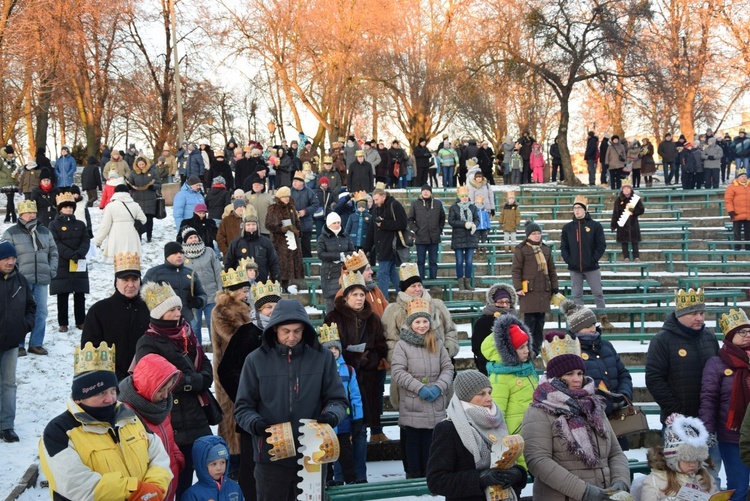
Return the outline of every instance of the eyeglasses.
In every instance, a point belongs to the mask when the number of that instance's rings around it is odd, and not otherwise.
[[[744,329],[736,331],[736,334],[741,336],[742,337],[746,337],[750,335],[750,329]]]
[[[511,301],[506,299],[502,299],[497,301],[496,300],[496,305],[510,306],[511,305]]]

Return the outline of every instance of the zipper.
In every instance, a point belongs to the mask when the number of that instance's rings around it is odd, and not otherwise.
[[[579,256],[579,266],[581,274],[583,272],[582,253],[582,247],[581,228],[581,224],[579,219],[578,222],[578,226],[576,234],[576,236],[578,244]]]

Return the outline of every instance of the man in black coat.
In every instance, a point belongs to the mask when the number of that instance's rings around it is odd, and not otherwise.
[[[390,283],[398,290],[399,278],[398,269],[403,261],[393,247],[400,246],[398,232],[402,232],[407,229],[407,216],[404,207],[384,190],[378,188],[373,191],[372,195],[374,203],[373,210],[373,224],[369,225],[366,239],[363,247],[371,263],[378,261],[378,287],[387,296]]]
[[[593,131],[589,131],[584,155],[584,159],[587,163],[589,178],[589,185],[594,187],[596,178],[596,170],[598,147],[598,138]]]
[[[95,156],[89,156],[87,164],[84,168],[81,177],[81,189],[85,191],[88,199],[86,205],[88,207],[93,207],[94,203],[98,197],[97,190],[102,191],[102,181],[99,163]]]
[[[531,177],[530,158],[532,146],[536,140],[532,137],[530,135],[529,131],[524,131],[521,137],[515,142],[521,145],[519,152],[523,162],[522,180],[521,181],[522,184],[531,183]]]
[[[17,253],[15,246],[9,241],[0,239],[0,297],[4,298],[0,310],[0,384],[3,388],[2,398],[0,405],[4,417],[0,425],[0,435],[5,442],[18,442],[19,438],[14,429],[16,405],[16,369],[19,350],[19,344],[24,342],[25,336],[35,325],[36,304],[34,300],[33,293],[26,279],[19,271],[16,265]]]
[[[99,301],[92,305],[86,316],[81,337],[81,348],[89,341],[96,347],[104,340],[110,347],[116,346],[115,370],[118,382],[129,375],[128,370],[135,355],[137,342],[149,327],[150,317],[146,304],[140,296],[141,280],[140,261],[136,254],[118,254],[115,258],[115,292],[109,297]]]
[[[231,268],[236,269],[242,259],[253,258],[258,266],[257,282],[266,282],[269,278],[273,281],[281,281],[281,275],[278,255],[269,238],[259,234],[258,229],[258,216],[256,212],[252,211],[243,216],[243,228],[240,236],[236,237],[229,245],[224,257],[224,267],[225,271]]]
[[[438,249],[445,224],[445,211],[441,201],[433,197],[432,188],[427,184],[423,184],[420,198],[411,202],[408,218],[409,226],[416,235],[417,262],[420,276],[426,279],[425,268],[425,258],[429,253],[429,278],[434,279],[438,278],[438,268],[437,264],[438,254]]]

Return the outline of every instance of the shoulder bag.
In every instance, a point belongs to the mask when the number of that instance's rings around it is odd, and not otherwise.
[[[166,212],[166,205],[165,200],[162,195],[160,191],[157,191],[157,194],[155,204],[155,213],[154,217],[159,220],[166,218],[167,213]]]
[[[134,224],[134,226],[140,237],[144,232],[145,234],[145,225],[135,218],[125,202],[121,201],[133,220]]]
[[[623,395],[626,403],[626,406],[619,410],[614,412],[608,416],[609,421],[616,436],[619,437],[626,435],[650,430],[646,416],[641,407],[635,406],[627,396]]]
[[[405,248],[413,247],[415,245],[416,235],[413,230],[412,230],[407,227],[407,229],[402,231],[400,230],[397,232],[398,236],[398,240],[401,246]],[[395,214],[394,210],[391,204],[391,210],[394,221],[396,221]]]

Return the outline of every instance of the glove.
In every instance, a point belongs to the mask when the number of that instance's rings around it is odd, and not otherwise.
[[[506,485],[507,477],[506,472],[510,470],[502,470],[495,468],[491,468],[486,470],[485,470],[480,473],[479,482],[481,487],[484,488],[495,485]]]
[[[258,419],[253,423],[251,432],[252,434],[262,438],[266,437],[269,434],[265,430],[269,427],[268,423],[263,419]]]
[[[192,297],[188,300],[188,304],[189,308],[201,308],[201,307],[203,303],[199,297]]]
[[[496,480],[500,480],[498,484],[491,484],[494,485],[500,485],[504,488],[507,488],[523,484],[526,478],[526,473],[523,468],[515,466],[507,469],[495,469],[496,473],[493,475]]]
[[[606,501],[610,500],[608,492],[603,489],[599,487],[589,483],[587,483],[585,491],[581,501]]]
[[[432,402],[436,400],[441,394],[441,391],[439,387],[435,386],[430,386],[428,390],[430,394],[431,398],[427,402]]]
[[[618,411],[626,407],[627,403],[624,401],[613,401],[612,404],[612,411]]]
[[[476,231],[476,224],[472,223],[471,224],[470,233],[473,235]]]
[[[465,224],[465,228],[470,230],[473,224],[472,222],[467,221]]]
[[[139,481],[137,490],[132,492],[127,501],[162,501],[165,496],[165,492],[158,485],[151,483],[146,483]]]
[[[709,155],[708,158],[710,160],[715,160],[715,157],[711,155]]]
[[[491,216],[493,216],[494,217],[496,213],[495,209],[491,209],[490,212]]]
[[[629,492],[629,488],[625,482],[621,481],[616,481],[608,490],[608,491],[613,492],[620,491]]]
[[[731,219],[733,219],[735,217],[736,213],[733,211],[731,211],[728,213]]]
[[[419,397],[426,401],[430,402],[431,394],[430,389],[425,385],[420,389],[418,393]]]
[[[324,424],[328,424],[332,427],[335,427],[339,421],[336,415],[330,412],[324,412],[315,420],[319,423]]]

